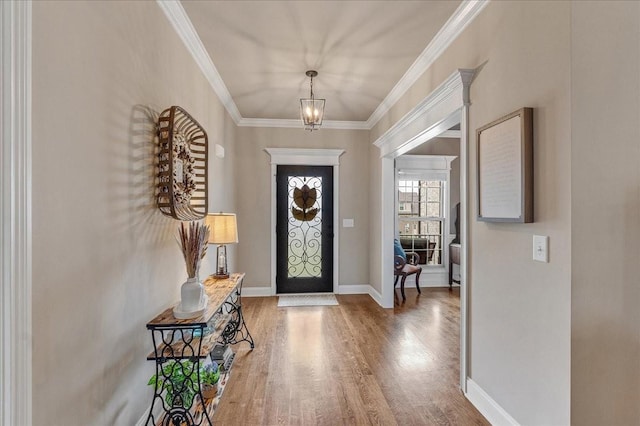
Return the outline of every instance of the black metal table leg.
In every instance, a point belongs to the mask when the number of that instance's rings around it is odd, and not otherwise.
[[[252,337],[248,329],[242,313],[242,307],[240,301],[240,295],[238,291],[235,300],[228,300],[225,304],[231,316],[231,319],[225,328],[224,332],[222,334],[223,342],[229,344],[236,344],[245,341],[250,344],[251,349],[254,349],[255,345]]]

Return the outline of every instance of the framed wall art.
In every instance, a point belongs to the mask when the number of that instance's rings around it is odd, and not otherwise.
[[[158,165],[157,204],[162,213],[175,219],[186,221],[198,220],[206,217],[208,206],[208,193],[207,189],[208,169],[208,140],[206,132],[194,118],[179,106],[172,106],[161,113],[158,120],[158,134],[159,142]]]
[[[477,172],[478,194],[478,220],[488,222],[506,222],[529,223],[534,221],[533,208],[533,108],[523,108],[477,129]]]

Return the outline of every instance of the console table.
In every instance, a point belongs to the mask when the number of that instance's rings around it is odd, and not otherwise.
[[[203,396],[200,380],[200,365],[209,355],[216,344],[235,344],[245,341],[254,349],[254,342],[242,315],[241,290],[245,273],[236,273],[225,279],[217,279],[211,276],[203,282],[205,292],[208,297],[208,303],[202,316],[191,319],[176,319],[173,314],[173,308],[166,309],[147,324],[147,329],[151,331],[154,349],[146,359],[155,361],[157,379],[154,388],[154,393],[146,425],[181,426],[212,425],[212,418],[229,375],[229,369],[221,373],[218,385],[218,393],[216,397],[207,399]],[[159,415],[153,413],[157,403],[162,409]],[[171,405],[165,397],[167,392],[172,392]]]

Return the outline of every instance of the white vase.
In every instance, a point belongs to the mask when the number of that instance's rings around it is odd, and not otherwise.
[[[203,307],[204,290],[202,285],[199,281],[197,277],[188,278],[188,279],[181,287],[181,310],[184,312],[191,312],[199,310]]]

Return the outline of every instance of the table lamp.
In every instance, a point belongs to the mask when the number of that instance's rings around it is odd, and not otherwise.
[[[216,272],[212,275],[217,278],[228,278],[226,244],[238,243],[236,215],[233,213],[208,213],[204,221],[210,228],[208,243],[218,245],[216,255]]]

